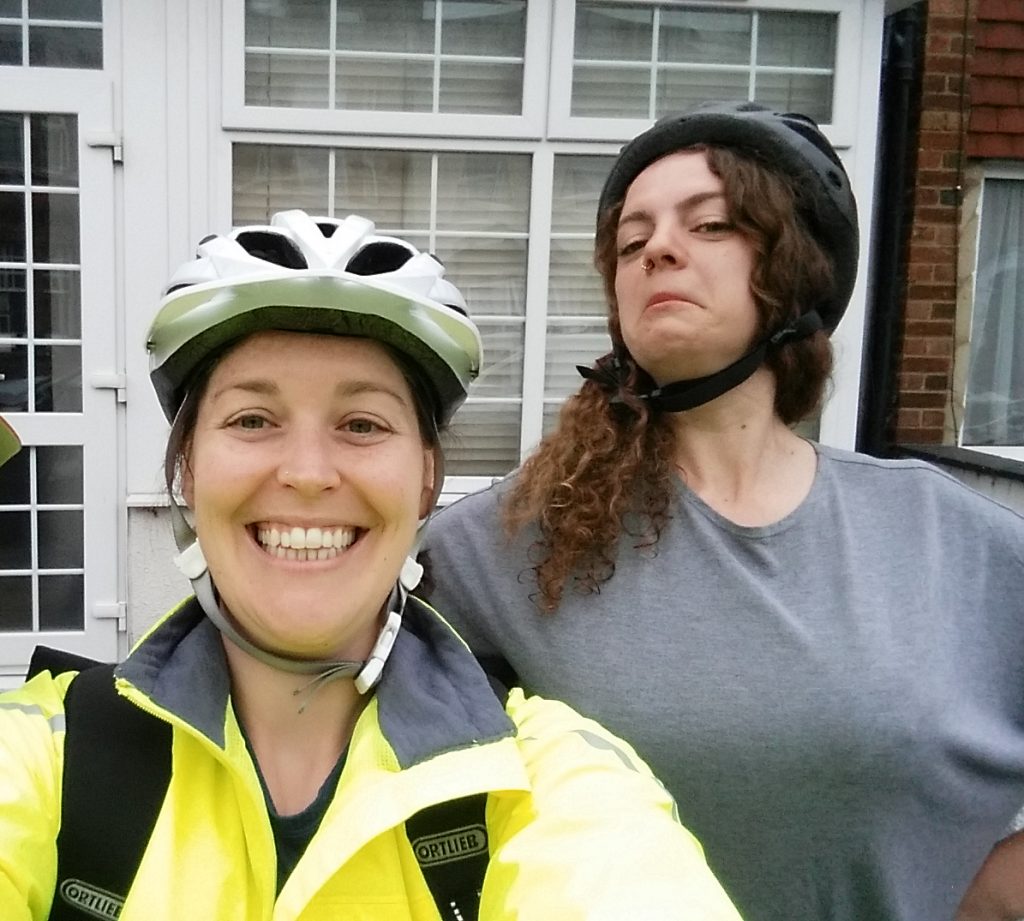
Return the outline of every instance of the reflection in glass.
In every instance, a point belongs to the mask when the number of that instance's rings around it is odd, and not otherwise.
[[[276,211],[292,208],[301,208],[313,214],[320,214],[324,212],[328,182],[328,149],[317,148],[251,144],[235,144],[232,149],[233,163],[233,222],[237,225],[265,222]]]
[[[663,69],[658,73],[656,117],[683,111],[711,99],[747,99],[749,92],[749,76],[747,72],[736,73],[683,71]]]
[[[554,175],[551,223],[553,233],[594,233],[596,209],[600,191],[616,158],[609,156],[594,156],[556,155],[554,163]]]
[[[326,108],[328,104],[328,61],[326,57],[320,57],[279,54],[272,55],[249,53],[246,57],[245,80],[245,105],[314,108]]]
[[[588,324],[549,324],[547,335],[547,348],[545,366],[544,399],[562,399],[577,391],[582,381],[576,369],[577,365],[591,366],[595,359],[609,352],[611,343],[603,322]]]
[[[378,229],[387,228],[396,233],[429,228],[432,164],[433,154],[426,152],[343,149],[336,152],[335,183],[335,209],[338,216],[354,213],[370,217],[375,221]]]
[[[83,546],[83,512],[79,510],[68,510],[52,511],[40,509],[37,513],[39,547],[38,548],[39,566],[44,569],[63,568],[82,568],[84,559]]]
[[[57,504],[81,504],[83,500],[83,471],[82,450],[81,446],[62,445],[58,446],[39,446],[34,448],[37,460],[37,501],[40,505]]]
[[[36,262],[77,264],[80,258],[79,241],[79,198],[77,193],[35,192],[32,196],[33,234],[33,255]]]
[[[0,17],[7,18],[20,18],[22,14],[22,0],[0,0]]]
[[[437,220],[439,229],[464,231],[481,230],[492,232],[527,232],[529,213],[529,195],[524,193],[530,186],[530,158],[526,154],[454,153],[438,154]]]
[[[29,411],[28,362],[28,348],[24,345],[0,344],[0,411]]]
[[[93,29],[33,26],[29,31],[29,65],[69,68],[94,69],[103,69],[102,43],[102,30]]]
[[[519,453],[521,408],[519,400],[507,402],[466,403],[455,416],[451,430],[443,439],[446,461],[446,473],[450,475],[478,475],[501,476],[507,473],[518,463]]]
[[[31,568],[31,560],[32,540],[30,511],[0,511],[0,570],[27,569]]]
[[[572,315],[603,316],[606,310],[600,277],[594,268],[592,260],[593,245],[591,239],[552,239],[551,246],[548,305],[549,315]]]
[[[832,122],[832,96],[833,88],[831,75],[761,73],[758,77],[755,99],[761,104],[784,111],[800,112],[810,117],[820,124]]]
[[[25,197],[21,192],[10,192],[0,191],[0,251],[5,262],[23,262],[26,258],[26,230]]]
[[[30,19],[45,19],[102,22],[102,0],[29,0],[28,13]]]
[[[337,20],[337,46],[339,50],[434,53],[436,3],[389,3],[378,0],[346,0],[345,4],[339,4]]]
[[[613,116],[618,117],[646,118],[649,110],[650,82],[650,70],[646,67],[617,68],[577,64],[574,69],[571,111],[572,116],[589,117]]]
[[[36,338],[67,338],[76,339],[81,337],[81,317],[80,272],[72,270],[37,270],[34,274],[34,330]]]
[[[0,269],[0,336],[25,338],[28,333],[27,294],[26,289],[26,272],[21,269]]]
[[[486,360],[479,377],[473,384],[470,391],[472,397],[507,397],[521,392],[523,379],[524,325],[522,321],[501,322],[482,319],[478,324],[483,342]]]
[[[82,398],[81,347],[76,345],[56,345],[52,346],[37,346],[35,350],[36,376],[36,410],[42,412],[81,412]]]
[[[576,11],[575,58],[581,59],[649,62],[651,57],[653,14],[652,8],[633,4],[614,5],[602,3],[588,3],[578,2]]]
[[[0,468],[0,506],[28,504],[31,498],[30,489],[30,454],[33,448],[24,448]]]
[[[337,61],[336,106],[340,108],[371,110],[415,112],[428,112],[433,110],[433,61],[398,59],[352,59],[342,58]]]
[[[22,30],[20,26],[14,25],[0,25],[0,65],[9,65],[16,66],[22,64]]]
[[[467,54],[509,57],[523,57],[525,49],[526,0],[489,0],[489,2],[455,3],[445,2],[442,6],[441,54]]]
[[[692,9],[688,10],[664,10],[661,17],[659,61],[682,63],[746,64],[750,59],[753,16],[749,13],[740,11],[711,11]]]
[[[330,5],[319,0],[247,0],[245,16],[245,41],[247,46],[324,49],[328,47],[330,15]]]
[[[65,574],[49,575],[44,573],[39,576],[39,626],[41,630],[81,630],[84,626],[84,577],[80,574]]]
[[[479,320],[482,315],[525,315],[526,257],[526,239],[455,238],[439,237],[437,241],[437,254],[445,266],[449,277],[455,280],[467,303],[474,318]]]
[[[20,184],[24,182],[24,151],[23,138],[24,118],[20,113],[0,113],[0,184]],[[0,55],[0,64],[5,63]]]
[[[30,118],[30,129],[32,180],[34,185],[78,186],[77,120],[75,115],[33,114]]]
[[[813,13],[804,14],[788,11],[784,13],[760,12],[759,17],[758,44],[758,63],[765,65],[830,68],[834,66],[837,16]]]
[[[440,86],[440,111],[486,114],[501,114],[518,115],[522,113],[523,64],[519,63],[512,64],[498,63],[468,63],[442,60]]]
[[[33,630],[32,617],[32,581],[30,576],[6,576],[0,573],[0,632],[24,632]],[[0,537],[0,557],[2,554],[2,537]]]

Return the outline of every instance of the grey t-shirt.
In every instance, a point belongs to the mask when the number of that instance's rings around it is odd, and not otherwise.
[[[503,655],[532,691],[565,701],[632,742],[676,797],[683,821],[701,839],[712,867],[748,921],[939,921],[950,919],[969,880],[1024,798],[1024,519],[920,461],[886,461],[816,445],[820,461],[811,493],[794,513],[767,527],[741,527],[727,521],[680,483],[670,523],[654,550],[637,551],[628,537],[621,542],[614,576],[595,594],[567,593],[558,613],[544,616],[532,605],[531,530],[509,543],[497,518],[504,483],[464,499],[438,514],[426,536],[436,589],[429,600],[460,630],[477,655]]]

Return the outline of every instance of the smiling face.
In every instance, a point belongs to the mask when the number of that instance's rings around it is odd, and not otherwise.
[[[665,156],[644,169],[627,189],[617,229],[614,289],[623,340],[633,357],[659,384],[706,375],[726,367],[748,351],[758,331],[757,309],[749,286],[755,257],[752,245],[731,223],[722,181],[710,169],[704,151],[682,151]]]
[[[414,542],[418,520],[429,512],[433,483],[433,454],[421,437],[413,397],[399,366],[384,348],[370,340],[275,331],[253,334],[226,355],[214,369],[201,400],[188,452],[182,490],[194,514],[197,535],[218,592],[235,622],[258,644],[293,656],[364,658],[377,636],[380,611]]]

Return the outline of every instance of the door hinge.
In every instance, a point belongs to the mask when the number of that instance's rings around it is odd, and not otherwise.
[[[90,375],[89,381],[90,386],[96,389],[111,389],[116,391],[116,399],[118,403],[126,403],[127,399],[126,389],[127,385],[127,379],[126,374],[114,372],[97,372]]]
[[[127,628],[127,607],[126,602],[98,602],[93,605],[91,614],[94,619],[116,619],[118,632],[126,632]]]
[[[123,140],[122,136],[114,132],[95,132],[85,136],[86,145],[93,148],[110,148],[112,155],[112,159],[115,164],[123,164]]]

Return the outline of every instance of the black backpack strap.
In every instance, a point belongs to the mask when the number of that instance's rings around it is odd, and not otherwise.
[[[118,695],[114,685],[113,665],[99,665],[80,672],[70,684],[65,700],[66,727],[61,825],[57,841],[58,873],[49,921],[94,921],[98,917],[116,918],[134,879],[167,791],[171,770],[171,725],[151,716]]]
[[[30,679],[42,671],[48,670],[54,675],[69,671],[81,671],[103,663],[68,651],[42,645],[37,645],[32,654],[26,675],[26,679]]]
[[[443,921],[477,921],[481,891],[489,857],[489,849],[485,813],[487,794],[481,793],[472,796],[437,804],[422,810],[406,821],[406,832],[421,870]]]

